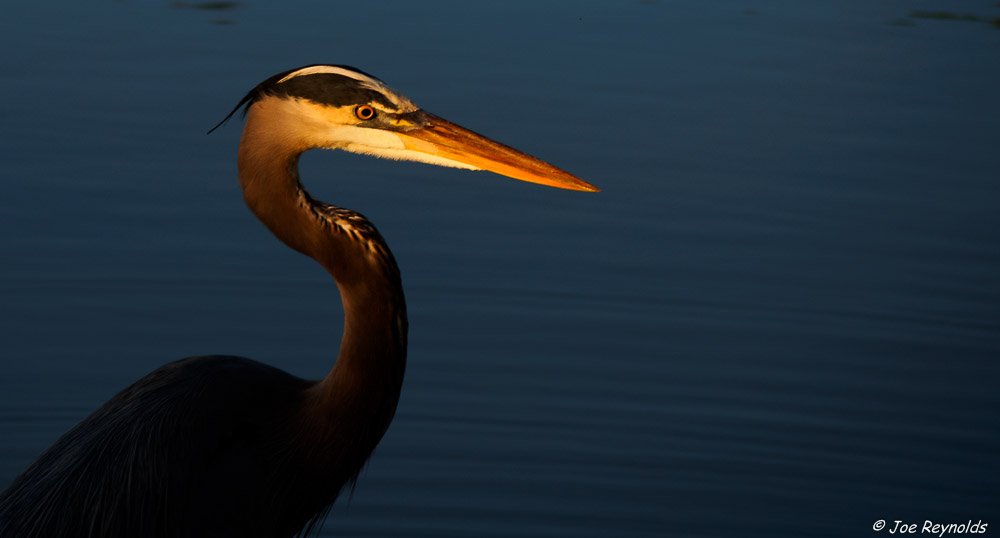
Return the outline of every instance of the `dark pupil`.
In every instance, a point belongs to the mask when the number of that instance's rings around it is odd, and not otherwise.
[[[373,108],[366,106],[360,107],[358,112],[360,117],[363,119],[368,119],[372,117],[374,113]]]

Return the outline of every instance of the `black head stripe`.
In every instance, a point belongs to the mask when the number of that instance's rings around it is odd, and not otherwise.
[[[360,81],[343,75],[328,73],[317,73],[306,75],[297,76],[274,86],[272,90],[265,92],[272,95],[302,98],[321,104],[339,107],[372,102],[376,102],[388,109],[395,110],[397,106],[380,92],[367,87]]]
[[[372,102],[378,102],[386,108],[396,110],[396,105],[387,99],[379,92],[363,86],[362,82],[346,76],[330,73],[319,73],[297,76],[279,84],[279,82],[291,73],[320,64],[315,64],[285,71],[272,76],[247,93],[227,116],[207,133],[212,132],[224,124],[241,109],[244,116],[255,102],[266,95],[297,97],[323,104],[339,106]],[[343,65],[332,65],[332,66],[356,72],[367,77],[377,80],[372,76],[358,69]]]

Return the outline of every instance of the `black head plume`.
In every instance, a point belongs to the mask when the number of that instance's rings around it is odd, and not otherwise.
[[[265,95],[284,95],[309,99],[317,102],[338,105],[367,101],[377,101],[390,108],[396,108],[395,104],[380,92],[360,85],[358,80],[342,75],[327,73],[319,73],[296,77],[284,82],[281,82],[291,74],[301,70],[318,67],[338,68],[356,73],[378,82],[376,77],[350,66],[334,64],[311,64],[281,72],[263,81],[245,95],[227,116],[207,133],[208,135],[226,123],[242,108],[242,115],[245,116],[251,105]]]

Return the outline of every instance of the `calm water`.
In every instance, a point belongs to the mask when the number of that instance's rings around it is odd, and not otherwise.
[[[311,378],[326,374],[338,349],[342,317],[336,290],[321,267],[277,243],[243,206],[234,173],[240,121],[205,136],[249,88],[277,71],[316,61],[353,64],[386,80],[424,108],[555,163],[605,189],[599,195],[557,191],[493,176],[326,152],[303,157],[303,178],[316,197],[362,211],[378,224],[402,266],[411,318],[409,368],[398,415],[351,497],[338,503],[322,532],[331,536],[875,536],[874,521],[986,522],[1000,531],[1000,158],[998,124],[1000,30],[986,23],[911,17],[915,8],[1000,17],[993,1],[688,2],[503,2],[248,3],[214,11],[166,1],[14,3],[1,19],[0,248],[0,484],[5,484],[61,433],[127,384],[173,358],[206,353],[242,354]]]

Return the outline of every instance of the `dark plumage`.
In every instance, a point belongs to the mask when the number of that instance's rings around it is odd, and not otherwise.
[[[295,452],[306,446],[286,442],[294,426],[281,411],[299,406],[310,383],[275,368],[245,358],[212,356],[185,359],[163,366],[121,392],[64,435],[19,476],[0,497],[0,535],[52,537],[73,536],[157,537],[208,536],[291,536],[309,519],[318,519],[340,489],[330,485],[344,482],[353,476],[324,476],[315,469],[295,468],[290,472],[287,463],[303,459]],[[252,517],[252,510],[266,510],[278,499],[291,495],[299,513],[261,522]],[[232,491],[242,491],[247,497],[233,504]],[[285,469],[280,474],[266,471],[278,468]],[[164,502],[179,497],[185,502]]]

